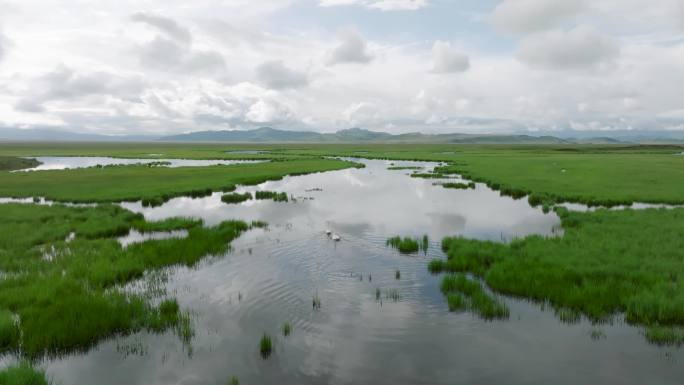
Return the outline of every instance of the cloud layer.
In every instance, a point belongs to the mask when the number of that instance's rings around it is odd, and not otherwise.
[[[649,129],[684,130],[684,108],[680,102],[684,79],[684,4],[679,0],[648,1],[644,0],[506,0],[457,2],[420,0],[202,0],[189,4],[180,0],[150,0],[143,3],[131,0],[102,0],[84,8],[80,1],[24,0],[10,7],[0,1],[0,126],[19,127],[46,126],[98,133],[170,133],[211,129],[243,129],[269,125],[280,128],[331,131],[354,126],[396,132],[507,132],[516,131]]]

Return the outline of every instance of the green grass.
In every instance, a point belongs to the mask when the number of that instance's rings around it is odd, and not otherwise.
[[[272,341],[270,336],[264,333],[260,340],[260,352],[263,358],[267,358],[271,355],[272,351]]]
[[[215,191],[233,192],[236,185],[252,185],[271,180],[276,180],[288,175],[295,175],[353,167],[354,163],[337,160],[313,158],[297,160],[223,166],[170,168],[152,168],[141,166],[121,166],[99,169],[95,168],[17,173],[0,173],[0,197],[31,197],[38,196],[57,201],[84,202],[110,202],[142,200],[145,205],[152,206],[159,205],[174,197],[181,196],[203,197]]]
[[[225,194],[221,197],[222,202],[231,204],[232,203],[240,203],[245,201],[250,200],[253,198],[251,193],[250,192],[246,192],[241,194],[239,193],[231,193]]]
[[[427,252],[429,245],[429,240],[427,235],[424,235],[422,238],[418,239],[407,237],[403,237],[397,236],[390,238],[386,241],[386,245],[396,249],[405,254],[413,253],[417,252],[421,250]]]
[[[233,376],[229,379],[228,384],[229,385],[239,385],[239,381],[237,377]]]
[[[260,200],[272,200],[278,202],[288,202],[288,197],[286,193],[285,192],[263,191],[257,191],[255,194],[255,199]]]
[[[0,384],[5,385],[48,385],[49,382],[45,379],[44,371],[34,369],[30,364],[26,363],[20,363],[22,364],[11,366],[0,371]]]
[[[507,245],[459,238],[446,238],[442,244],[450,259],[439,263],[439,269],[452,272],[470,272],[482,277],[492,289],[505,294],[528,298],[557,307],[560,318],[566,321],[576,319],[580,313],[595,321],[602,321],[624,312],[627,322],[651,327],[684,325],[684,230],[681,224],[684,219],[684,209],[624,210],[620,211],[602,210],[587,213],[571,212],[564,209],[558,209],[565,232],[564,236],[551,238],[532,236],[514,241]],[[438,263],[434,262],[430,268],[436,271]]]
[[[155,223],[145,222],[141,215],[132,213],[117,206],[104,205],[93,208],[76,208],[57,205],[41,206],[22,204],[1,204],[0,212],[0,269],[7,274],[0,281],[0,336],[4,350],[16,351],[27,358],[61,354],[88,349],[99,341],[118,334],[126,334],[141,330],[160,332],[174,327],[184,341],[192,335],[189,315],[180,311],[174,299],[168,299],[156,307],[141,296],[125,293],[117,288],[143,276],[144,272],[174,265],[194,266],[205,255],[219,255],[230,248],[230,242],[250,227],[243,222],[225,222],[210,228],[199,226],[196,220],[178,219]],[[153,229],[188,228],[187,238],[147,241],[122,248],[115,238],[134,228]],[[12,325],[10,312],[18,317],[19,339]],[[48,247],[55,250],[52,260],[43,259],[43,252]],[[77,237],[68,243],[65,239],[72,231]]]
[[[0,156],[0,171],[10,171],[31,168],[36,167],[42,163],[34,159],[30,159],[22,158],[7,156]]]

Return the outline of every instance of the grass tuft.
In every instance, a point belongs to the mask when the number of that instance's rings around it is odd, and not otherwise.
[[[264,359],[269,358],[272,352],[272,341],[270,336],[264,333],[260,341],[260,351],[261,355]]]

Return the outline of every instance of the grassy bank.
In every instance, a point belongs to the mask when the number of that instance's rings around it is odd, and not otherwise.
[[[58,201],[85,202],[106,202],[143,200],[151,205],[160,204],[175,196],[203,196],[215,191],[232,191],[238,184],[251,185],[282,178],[287,175],[294,175],[342,169],[354,166],[353,163],[337,160],[314,158],[288,161],[277,161],[262,163],[204,167],[168,168],[152,168],[144,166],[124,166],[21,173],[0,173],[0,197],[30,197],[39,196]]]
[[[88,349],[99,341],[114,335],[131,333],[142,329],[157,333],[175,327],[181,336],[189,335],[185,316],[174,299],[168,297],[155,306],[143,297],[123,292],[117,288],[142,276],[145,272],[173,265],[193,265],[207,254],[218,255],[230,248],[230,242],[249,227],[246,223],[234,221],[224,222],[214,227],[204,228],[198,220],[174,219],[156,223],[145,222],[141,215],[132,213],[117,206],[105,205],[93,208],[79,208],[17,204],[1,204],[0,212],[0,269],[5,275],[0,281],[0,351],[11,351],[30,358]],[[154,240],[130,245],[124,249],[114,238],[134,229],[145,231],[180,229],[188,229],[188,236],[181,239]]]
[[[501,293],[528,298],[553,305],[562,314],[582,313],[594,321],[602,321],[623,312],[628,322],[656,329],[649,332],[650,339],[666,342],[669,337],[677,334],[673,331],[666,333],[663,328],[684,326],[684,228],[681,224],[684,219],[684,209],[664,210],[629,210],[619,211],[601,210],[589,213],[570,212],[564,209],[558,209],[565,232],[563,237],[551,238],[532,236],[506,244],[456,238],[444,238],[443,247],[448,256],[447,261],[433,261],[429,267],[432,271],[470,272],[483,278],[492,289]]]

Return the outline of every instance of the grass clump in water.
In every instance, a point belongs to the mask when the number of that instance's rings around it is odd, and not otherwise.
[[[272,341],[270,336],[264,333],[260,341],[260,352],[263,358],[267,358],[271,355],[272,351]]]
[[[282,332],[283,336],[287,337],[288,336],[291,334],[292,328],[291,324],[289,322],[285,322],[282,326]]]
[[[398,270],[396,270],[395,275],[395,279],[397,280],[401,279],[401,272]]]
[[[424,167],[416,166],[391,166],[386,169],[388,170],[420,170]]]
[[[229,379],[228,384],[229,385],[239,385],[239,379],[237,377],[233,376]]]
[[[416,172],[409,175],[414,178],[435,179],[442,179],[446,178],[445,174],[435,172],[433,173],[422,173]]]
[[[243,193],[229,193],[225,194],[221,197],[222,202],[231,204],[245,202],[243,201],[251,200],[253,197],[251,193],[250,192],[247,192]]]
[[[263,191],[257,191],[255,194],[255,199],[260,200],[272,200],[276,202],[289,202],[288,196],[285,192]]]
[[[397,236],[390,238],[386,241],[386,245],[394,248],[398,250],[402,253],[413,253],[417,252],[421,250],[426,253],[429,246],[429,239],[427,235],[425,235],[420,239],[416,239],[408,237],[403,237]]]

